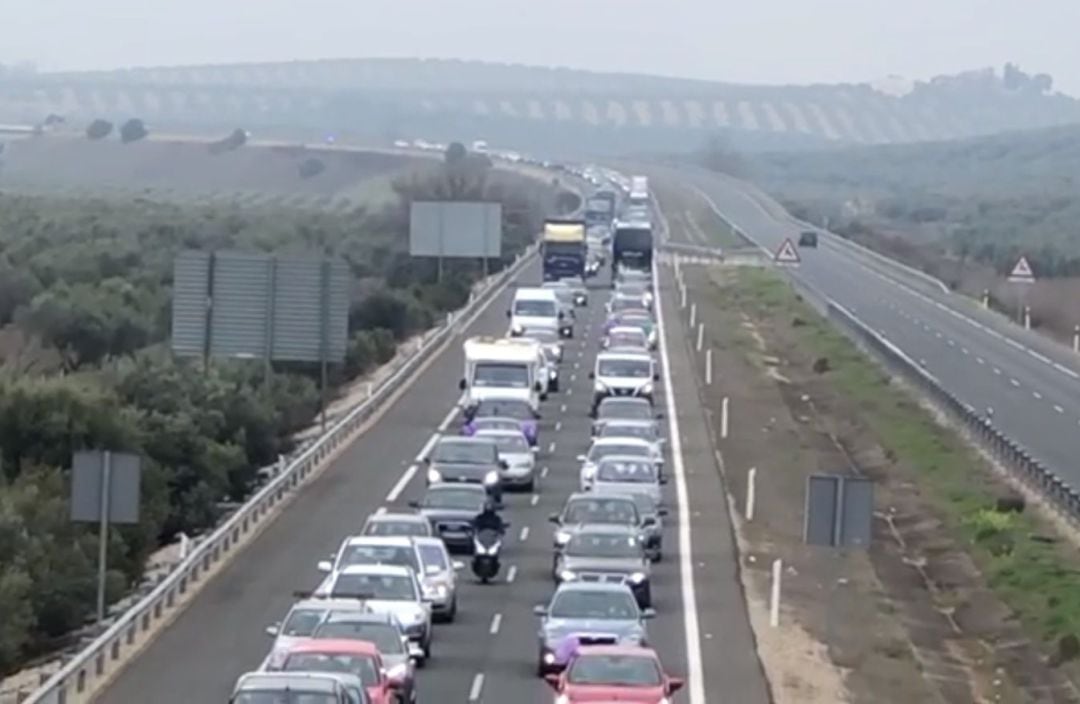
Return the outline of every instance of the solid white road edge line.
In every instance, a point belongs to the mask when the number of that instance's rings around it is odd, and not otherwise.
[[[689,501],[673,387],[670,369],[670,361],[666,339],[658,266],[653,267],[653,284],[656,297],[657,325],[659,333],[665,391],[665,400],[678,508],[678,533],[680,580],[686,644],[688,693],[690,704],[705,704],[705,697],[699,627],[693,568]]]

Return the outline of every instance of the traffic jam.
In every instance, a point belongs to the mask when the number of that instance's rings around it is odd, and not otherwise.
[[[583,220],[547,220],[542,238],[543,281],[536,285],[517,284],[506,314],[510,325],[504,337],[476,336],[465,340],[459,420],[448,432],[436,434],[422,453],[423,492],[418,499],[369,514],[357,533],[343,536],[335,552],[312,566],[321,576],[314,591],[295,593],[295,603],[267,631],[271,641],[261,667],[238,678],[230,701],[239,704],[414,704],[442,624],[455,622],[465,590],[495,589],[513,579],[504,568],[516,547],[508,538],[510,509],[546,490],[548,466],[575,467],[571,491],[551,521],[551,598],[533,607],[536,624],[535,674],[550,687],[555,704],[614,701],[668,704],[684,682],[668,670],[650,642],[647,625],[655,617],[652,566],[663,559],[668,508],[662,385],[647,186],[636,176],[631,184],[603,185],[587,199]],[[563,458],[544,437],[553,422],[574,423],[565,410],[568,348],[595,347],[595,361],[587,371],[592,398],[574,400],[589,412],[588,450]],[[603,325],[579,331],[574,323],[593,306],[603,308]],[[436,701],[464,700],[449,693]]]

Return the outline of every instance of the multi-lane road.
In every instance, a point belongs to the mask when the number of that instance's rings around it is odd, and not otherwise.
[[[460,341],[473,334],[503,335],[511,291],[507,290],[469,325],[461,337],[418,374],[408,390],[259,536],[110,684],[98,701],[107,704],[225,702],[237,675],[257,667],[271,644],[264,627],[280,619],[292,602],[292,591],[312,588],[321,580],[314,563],[334,550],[343,536],[358,531],[367,515],[381,508],[402,508],[422,494],[424,477],[417,460],[437,432],[458,433],[458,382],[464,366]],[[649,626],[651,640],[671,672],[688,680],[677,702],[736,701],[742,704],[763,704],[769,700],[743,601],[726,501],[697,393],[682,327],[666,273],[661,277],[663,381],[670,430],[669,461],[675,480],[669,486],[671,513],[665,520],[665,560],[654,567],[654,603],[659,615]],[[427,702],[551,702],[553,693],[535,674],[537,621],[531,609],[551,596],[552,527],[548,519],[578,485],[578,456],[588,448],[591,383],[587,376],[594,362],[608,289],[593,288],[589,307],[580,311],[576,338],[568,342],[562,367],[563,387],[543,404],[539,461],[543,478],[535,494],[508,494],[507,520],[511,520],[500,583],[480,587],[466,570],[459,578],[459,619],[453,624],[437,625],[432,660],[419,674],[420,698]],[[526,285],[539,281],[539,266],[533,265],[514,283]]]
[[[1075,461],[1080,444],[1080,358],[1066,349],[1041,339],[992,315],[977,312],[963,300],[918,281],[897,268],[884,266],[830,235],[823,235],[819,249],[800,249],[802,264],[791,273],[811,288],[851,310],[935,376],[951,393],[981,412],[993,409],[993,422],[1074,487],[1080,487],[1080,467]],[[665,169],[661,175],[696,193],[722,216],[769,251],[775,251],[785,237],[797,237],[801,228],[787,217],[780,206],[756,189],[731,178],[694,171],[676,173]]]

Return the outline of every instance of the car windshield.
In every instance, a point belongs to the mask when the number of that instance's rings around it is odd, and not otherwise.
[[[640,379],[651,378],[651,362],[647,360],[629,359],[607,359],[601,358],[598,362],[598,376],[611,377],[626,377]]]
[[[410,520],[399,520],[390,519],[386,520],[373,520],[368,522],[362,534],[370,536],[404,537],[421,536],[427,536],[431,533],[429,525],[425,522]]]
[[[475,428],[477,431],[488,430],[519,430],[520,426],[519,421],[512,419],[505,419],[485,418],[483,419],[477,419],[475,423]]]
[[[422,503],[423,508],[432,508],[474,510],[479,513],[486,499],[486,495],[483,490],[474,491],[456,488],[446,488],[429,490]]]
[[[599,419],[653,420],[653,413],[651,405],[645,400],[609,400],[601,403],[598,413]]]
[[[642,283],[634,281],[629,281],[618,284],[617,294],[620,295],[640,300],[647,292],[646,286]]]
[[[326,613],[326,609],[297,608],[290,612],[280,630],[280,635],[294,637],[305,637],[310,635],[320,623]]]
[[[651,657],[622,655],[596,655],[588,654],[579,656],[575,659],[567,674],[567,679],[571,684],[622,686],[659,686],[663,683],[662,674],[655,660]]]
[[[557,309],[556,302],[552,300],[519,300],[515,302],[513,313],[518,316],[537,317],[555,317],[557,314]]]
[[[640,521],[635,503],[630,498],[619,498],[583,498],[570,501],[564,513],[563,523],[572,524],[606,523],[624,525],[637,525]]]
[[[434,461],[445,463],[478,464],[492,464],[495,460],[495,449],[493,443],[481,442],[465,442],[449,440],[438,443],[435,447],[432,457]]]
[[[384,600],[403,600],[416,601],[417,597],[413,581],[410,577],[401,575],[371,574],[342,574],[335,580],[330,596],[337,598],[354,598]]]
[[[614,333],[609,336],[609,347],[644,347],[647,343],[647,336],[641,330],[633,332],[624,332]]]
[[[340,700],[335,694],[324,692],[305,692],[292,689],[261,689],[241,692],[231,701],[235,704],[340,704]]]
[[[653,483],[657,481],[654,468],[651,463],[645,462],[613,461],[600,463],[596,473],[596,479],[600,481],[638,483]]]
[[[494,434],[490,435],[484,435],[481,437],[490,437],[495,443],[500,453],[524,453],[529,451],[528,443],[522,435]]]
[[[426,570],[430,567],[436,568],[440,571],[448,571],[450,566],[447,559],[447,555],[445,551],[440,545],[432,544],[418,545],[419,554]]]
[[[565,554],[572,556],[605,557],[612,558],[629,558],[640,557],[641,547],[636,537],[618,533],[608,534],[589,533],[574,535],[565,548]]]
[[[650,424],[633,424],[613,422],[605,424],[599,436],[603,438],[637,438],[655,442],[657,438],[656,430],[654,426]]]
[[[533,415],[532,410],[528,403],[523,401],[481,401],[476,408],[475,416],[480,418],[487,417],[503,417],[512,418],[518,420],[533,420]]]
[[[301,672],[337,672],[357,675],[365,687],[379,685],[379,672],[374,657],[356,654],[304,652],[306,653],[292,653],[285,659],[282,669],[286,671]]]
[[[653,324],[652,319],[646,315],[635,314],[633,315],[624,315],[619,320],[619,324],[631,327],[637,327],[647,331],[651,329]]]
[[[612,299],[611,309],[614,311],[621,311],[641,308],[641,300],[637,297],[626,297],[620,296]]]
[[[646,445],[614,443],[597,443],[591,447],[587,456],[590,461],[597,462],[605,457],[612,455],[624,455],[646,457],[650,457],[650,449]]]
[[[382,655],[399,655],[405,653],[404,645],[402,641],[401,633],[395,626],[384,623],[345,620],[339,621],[330,620],[317,628],[312,637],[319,639],[334,639],[357,640],[373,643]]]
[[[615,591],[590,591],[575,589],[564,590],[556,594],[551,604],[550,613],[552,617],[564,619],[598,619],[629,620],[636,619],[640,616],[633,597],[629,592]]]
[[[343,550],[338,561],[337,568],[360,564],[385,564],[407,566],[418,572],[419,568],[414,550],[411,546],[361,545],[347,545]]]
[[[529,388],[529,370],[527,365],[515,363],[503,363],[483,362],[475,365],[472,382],[475,387],[485,387]]]

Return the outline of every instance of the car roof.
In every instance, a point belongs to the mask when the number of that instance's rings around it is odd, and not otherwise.
[[[653,443],[643,438],[631,436],[618,436],[614,437],[598,437],[593,439],[592,446],[625,445],[638,445],[652,447]]]
[[[595,499],[599,494],[594,491],[588,491],[586,492],[577,492],[573,493],[566,499],[567,504],[574,501]],[[617,498],[624,499],[633,503],[633,499],[630,492],[613,492],[603,494],[604,498]]]
[[[609,335],[621,334],[638,335],[644,337],[645,333],[637,326],[615,325],[608,332]]]
[[[434,484],[426,488],[426,493],[438,493],[450,491],[460,492],[463,491],[474,493],[481,495],[487,496],[487,489],[483,486],[478,484],[449,482],[451,483],[444,483]]]
[[[427,518],[414,513],[396,512],[386,512],[384,513],[378,513],[369,515],[367,522],[406,522],[427,523]]]
[[[520,424],[520,420],[506,416],[484,416],[475,418],[473,422],[478,425],[492,423],[505,423],[509,424],[511,423],[517,426]],[[497,430],[494,428],[490,428],[487,430]]]
[[[483,437],[455,435],[443,435],[438,439],[437,444],[469,444],[492,445],[492,441]]]
[[[361,545],[387,546],[406,547],[414,547],[415,545],[410,536],[369,536],[356,535],[346,538],[346,544],[350,546]]]
[[[615,418],[605,421],[604,426],[605,431],[610,428],[629,427],[656,429],[656,423],[654,419],[626,418]]]
[[[647,405],[651,406],[648,400],[640,397],[621,397],[611,396],[602,400],[600,405],[613,405],[626,404]]]
[[[576,651],[575,657],[587,655],[612,656],[626,656],[649,657],[659,662],[660,658],[654,649],[637,645],[588,645],[584,646],[579,646]]]
[[[355,599],[348,599],[325,597],[312,597],[297,601],[290,608],[290,612],[294,610],[331,610],[353,611],[360,613],[365,613],[370,608],[358,603]]]
[[[474,437],[512,437],[524,440],[525,436],[523,432],[519,429],[501,428],[480,428]]]
[[[645,361],[652,362],[652,356],[647,352],[643,350],[641,351],[632,351],[624,352],[608,351],[600,352],[597,356],[597,361],[606,360]]]
[[[236,689],[242,691],[248,688],[260,687],[279,688],[295,687],[302,682],[304,689],[320,692],[335,692],[343,683],[342,679],[336,676],[337,673],[311,672],[265,672],[260,671],[243,674],[237,684]]]
[[[339,569],[337,573],[346,575],[361,574],[379,575],[390,576],[413,576],[414,572],[412,568],[400,565],[376,564],[352,564]]]
[[[308,639],[301,642],[289,649],[289,654],[298,653],[325,652],[339,654],[380,655],[376,645],[367,641],[336,638],[330,639],[323,639]]]
[[[624,463],[647,464],[652,464],[648,459],[638,455],[608,455],[598,460],[599,464],[606,464],[620,462]]]
[[[562,582],[556,589],[555,593],[556,595],[564,591],[614,592],[632,594],[629,586],[623,583],[589,582],[573,581],[571,582]]]
[[[400,630],[401,624],[397,617],[392,613],[387,611],[379,611],[368,608],[364,610],[331,610],[324,622],[331,623],[362,622],[388,625]]]
[[[622,524],[583,524],[577,535],[598,534],[610,534],[615,533],[620,534],[637,539],[639,535],[639,530],[637,526],[626,525]]]
[[[515,291],[514,300],[555,300],[555,293],[550,288],[536,287],[528,287],[526,288],[519,288]]]

